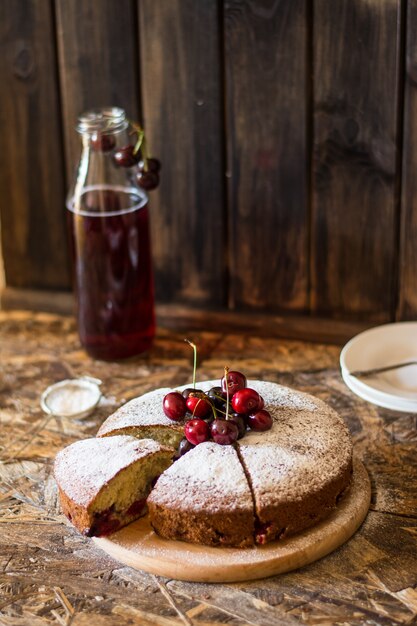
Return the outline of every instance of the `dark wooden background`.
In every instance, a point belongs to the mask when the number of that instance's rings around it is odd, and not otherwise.
[[[154,264],[158,303],[190,310],[299,316],[371,323],[414,318],[417,313],[417,106],[417,0],[99,0],[0,0],[0,212],[6,283],[3,302],[23,300],[25,293],[49,292],[42,302],[51,308],[53,293],[71,289],[66,246],[64,197],[78,157],[78,138],[73,128],[77,115],[85,109],[111,104],[124,107],[129,117],[144,122],[153,152],[163,163],[161,187],[151,195]]]

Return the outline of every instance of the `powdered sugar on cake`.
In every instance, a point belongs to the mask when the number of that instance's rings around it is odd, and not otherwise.
[[[107,433],[116,428],[124,428],[138,425],[145,426],[153,426],[157,425],[168,426],[172,428],[176,426],[172,421],[165,416],[162,406],[164,396],[172,390],[168,388],[161,388],[154,391],[149,392],[140,397],[131,400],[117,410],[114,414],[109,417],[99,430],[99,436]]]
[[[139,440],[130,436],[121,435],[108,438],[87,439],[75,442],[57,454],[54,471],[57,482],[68,497],[81,506],[87,506],[91,498],[120,471],[132,463],[152,453],[158,452],[163,447],[157,442],[150,439]]]
[[[266,407],[270,412],[274,421],[271,430],[265,433],[248,432],[239,443],[240,455],[250,474],[252,483],[264,507],[268,499],[281,500],[296,499],[332,480],[339,475],[342,469],[350,466],[352,454],[352,445],[348,429],[336,412],[323,402],[311,396],[269,382],[249,381],[248,385],[257,390],[264,398]]]
[[[206,442],[197,446],[177,461],[161,475],[150,497],[154,503],[169,506],[174,504],[176,508],[186,509],[191,511],[206,510],[212,512],[225,510],[225,505],[230,509],[253,507],[250,490],[244,473],[235,450],[232,446],[221,446],[212,442]]]

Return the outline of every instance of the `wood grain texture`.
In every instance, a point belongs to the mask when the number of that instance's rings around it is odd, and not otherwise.
[[[282,337],[282,338],[343,345],[351,338],[370,327],[372,323],[339,320],[288,314],[283,316],[250,312],[211,310],[209,314],[205,309],[173,304],[156,304],[156,315],[158,325],[166,329],[182,330],[185,337],[191,332],[198,332],[203,330],[215,332],[220,329],[225,333],[237,333],[255,336]],[[70,293],[23,290],[6,287],[0,294],[0,307],[5,310],[31,310],[70,315],[74,309],[74,296]]]
[[[136,34],[137,33],[135,4],[133,0],[101,0],[97,2],[93,0],[56,0],[56,8],[62,107],[65,137],[66,167],[69,181],[73,180],[74,170],[79,158],[81,142],[75,130],[76,118],[85,110],[110,106],[119,106],[125,109],[129,118],[135,120],[140,120],[139,85]]]
[[[405,62],[405,79],[402,173],[400,251],[399,294],[397,316],[398,320],[409,320],[416,319],[417,311],[417,248],[415,244],[417,236],[417,159],[415,147],[417,139],[417,0],[409,0],[407,4],[407,23]]]
[[[0,312],[0,417],[2,425],[0,479],[0,622],[8,626],[46,626],[52,623],[81,626],[129,626],[219,626],[225,623],[235,626],[278,626],[335,624],[394,626],[412,624],[417,620],[417,527],[416,502],[417,466],[415,452],[417,429],[415,416],[380,409],[355,397],[343,383],[338,370],[338,347],[249,336],[243,333],[195,332],[192,337],[200,347],[199,377],[209,379],[219,376],[225,363],[242,370],[250,377],[275,381],[311,393],[330,403],[342,415],[352,432],[356,451],[364,460],[372,481],[372,505],[366,521],[351,540],[329,556],[302,569],[265,580],[230,585],[189,583],[168,580],[123,566],[96,549],[93,542],[78,535],[59,511],[56,487],[51,474],[52,459],[60,448],[82,437],[93,436],[100,424],[120,403],[155,387],[185,385],[190,379],[192,368],[190,352],[181,332],[159,330],[154,348],[150,353],[123,363],[93,362],[80,348],[72,318],[26,312]],[[106,403],[84,422],[48,419],[39,409],[38,398],[45,386],[62,378],[86,374],[102,378]]]
[[[191,0],[144,0],[139,3],[142,87],[145,125],[153,152],[162,159],[161,187],[151,197],[152,215],[153,247],[156,273],[156,294],[161,302],[179,301],[210,306],[220,306],[226,303],[224,196],[223,192],[224,176],[222,137],[222,110],[221,65],[219,49],[218,4],[213,1],[196,3]]]
[[[39,0],[20,2],[6,0],[0,4],[0,73],[2,87],[0,91],[0,126],[2,130],[2,148],[0,153],[1,227],[2,244],[7,284],[11,286],[50,289],[66,288],[70,284],[66,248],[65,211],[64,207],[65,189],[62,161],[63,157],[61,136],[53,20],[50,3]]]
[[[316,312],[381,321],[389,320],[394,313],[396,281],[396,235],[397,117],[397,105],[400,64],[399,54],[400,44],[401,2],[397,0],[378,1],[344,0],[329,2],[318,0],[314,5],[314,133],[312,211],[312,309]]]
[[[228,184],[230,245],[229,256],[231,280],[230,305],[237,308],[272,310],[302,310],[308,307],[308,199],[307,99],[309,95],[307,87],[307,4],[305,0],[266,2],[239,1],[231,0],[225,3],[225,54],[227,122]]]

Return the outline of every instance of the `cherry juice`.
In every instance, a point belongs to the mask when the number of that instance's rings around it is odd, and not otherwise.
[[[96,358],[108,360],[125,358],[142,352],[150,348],[155,332],[154,299],[147,197],[138,195],[137,189],[128,190],[104,185],[86,187],[76,204],[71,200],[67,205],[74,274],[79,335],[81,342],[89,354]]]

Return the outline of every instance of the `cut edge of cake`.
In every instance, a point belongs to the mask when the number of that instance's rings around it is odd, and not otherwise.
[[[173,462],[172,449],[162,446],[156,441],[149,439],[139,440],[130,436],[119,435],[102,439],[95,438],[78,441],[63,449],[56,457],[54,471],[63,512],[75,527],[85,536],[102,536],[112,533],[133,521],[147,512],[146,500],[155,481]]]
[[[167,539],[178,540],[212,546],[252,547],[254,543],[254,503],[247,480],[234,446],[220,446],[213,442],[206,442],[197,446],[174,463],[160,478],[148,498],[149,511],[151,524],[157,534]]]

